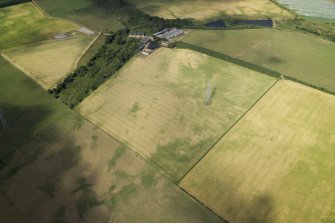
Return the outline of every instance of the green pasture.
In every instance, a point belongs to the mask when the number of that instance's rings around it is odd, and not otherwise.
[[[46,16],[39,8],[32,3],[25,3],[17,5],[3,8],[0,9],[0,34],[0,50],[2,50],[23,45],[37,42],[48,39],[52,39],[55,34],[62,33],[78,29],[79,26],[71,22]]]
[[[283,74],[322,88],[335,91],[335,76],[334,72],[335,50],[335,43],[301,33],[266,29],[259,29],[255,30],[238,30],[216,31],[191,31],[182,41],[189,43],[215,51],[223,53],[279,72]]]
[[[49,14],[52,16],[68,19],[76,22],[93,30],[98,31],[116,31],[125,27],[119,22],[119,21],[117,16],[113,12],[109,12],[106,10],[95,5],[92,1],[88,0],[36,0],[37,4],[45,10]]]

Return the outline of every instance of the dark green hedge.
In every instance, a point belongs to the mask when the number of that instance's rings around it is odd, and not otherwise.
[[[56,88],[48,90],[48,92],[60,100],[71,108],[77,105],[93,91],[106,81],[110,77],[118,71],[139,49],[139,44],[138,40],[128,38],[122,31],[117,34],[113,33],[106,38],[106,43],[100,48],[98,52],[85,66],[81,66],[65,78],[63,82],[59,83]]]
[[[27,2],[29,2],[32,0],[0,0],[0,8],[14,5]]]

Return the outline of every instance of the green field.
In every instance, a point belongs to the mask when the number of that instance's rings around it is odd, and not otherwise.
[[[107,11],[106,10],[95,5],[92,1],[88,0],[37,0],[38,5],[42,7],[48,14],[54,16],[71,20],[81,24],[88,27],[93,30],[100,31],[116,31],[125,27],[119,22],[119,21],[116,15]]]
[[[8,49],[9,48],[23,45],[37,42],[48,39],[52,39],[54,34],[62,33],[78,29],[79,26],[71,22],[46,16],[32,3],[25,3],[17,5],[0,9],[0,34],[0,50]]]
[[[191,1],[187,0],[130,0],[128,1],[141,10],[151,15],[167,18],[188,18],[203,19],[225,15],[232,16],[237,16],[257,18],[276,17],[287,17],[292,16],[288,12],[279,7],[275,4],[268,0],[242,0],[238,1],[218,0],[212,0],[208,1],[202,0],[195,0]]]
[[[224,53],[237,58],[278,71],[285,75],[296,78],[303,81],[335,92],[335,76],[333,71],[335,58],[335,43],[299,33],[282,31],[267,29],[257,29],[259,30],[219,31],[191,31],[182,41],[189,43],[215,51]]]
[[[101,128],[126,143],[175,181],[179,180],[198,159],[208,150],[210,146],[238,120],[275,81],[275,79],[230,63],[188,50],[178,50],[162,49],[146,58],[137,57],[123,68],[115,78],[109,80],[80,104],[78,108],[80,113]],[[208,80],[216,91],[211,106],[204,105],[204,101]]]
[[[182,187],[210,208],[231,222],[264,222],[275,223],[279,222],[318,223],[334,222],[335,218],[335,180],[334,176],[335,166],[335,139],[334,135],[335,123],[335,97],[308,87],[289,81],[280,81],[273,87],[209,153],[181,182]]]
[[[67,74],[68,74],[78,67],[77,65],[81,57],[95,40],[98,37],[94,35],[84,35],[61,40],[54,40],[42,42],[21,47],[8,51],[4,52],[4,56],[38,83],[45,89],[49,89],[53,87],[65,78]]]
[[[9,125],[9,129],[0,129],[0,140],[1,144],[0,161],[0,217],[3,222],[138,222],[174,222],[177,217],[180,222],[222,222],[215,215],[181,190],[152,168],[132,151],[125,146],[90,123],[84,120],[77,114],[50,96],[22,73],[0,58],[0,90],[0,107]]]

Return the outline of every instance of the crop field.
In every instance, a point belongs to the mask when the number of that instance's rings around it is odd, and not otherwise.
[[[78,108],[79,112],[95,124],[122,141],[126,143],[175,181],[179,180],[187,171],[209,148],[231,126],[254,104],[275,81],[275,79],[259,73],[189,50],[178,50],[162,49],[146,58],[138,57],[125,66],[115,78],[109,80],[80,104]],[[204,105],[205,94],[208,80],[216,91],[211,106]]]
[[[292,9],[297,11],[299,14],[307,16],[324,18],[331,19],[335,20],[335,7],[334,0],[321,0],[317,1],[311,0],[277,0],[279,3],[284,5]]]
[[[181,222],[222,222],[219,218],[189,196],[151,167],[131,150],[115,139],[108,135],[50,96],[31,80],[4,60],[0,58],[0,85],[2,92],[0,96],[0,108],[10,126],[6,129],[0,128],[1,151],[0,156],[0,217],[3,222],[151,222],[175,222],[176,215]]]
[[[332,42],[306,35],[299,33],[266,29],[261,30],[219,31],[193,31],[184,37],[183,41],[215,51],[224,53],[247,61],[259,65],[278,71],[285,75],[293,77],[316,86],[325,88],[335,92],[334,60],[335,62],[335,44]]]
[[[47,13],[53,16],[68,19],[76,22],[88,27],[93,30],[100,31],[116,31],[125,27],[122,24],[114,14],[108,12],[104,9],[100,8],[93,3],[93,1],[89,0],[37,0],[38,5],[42,7]]]
[[[48,41],[18,48],[5,52],[4,56],[15,65],[38,83],[45,89],[49,89],[55,86],[59,82],[63,80],[69,73],[76,69],[78,61],[92,43],[96,40],[97,36],[93,35],[85,35],[62,40],[56,40]]]
[[[59,19],[49,17],[45,15],[32,3],[25,3],[17,5],[3,8],[0,9],[0,34],[0,50],[8,49],[9,48],[23,45],[38,42],[44,40],[53,38],[53,34],[62,33],[78,29],[80,27],[73,23]]]
[[[244,0],[240,1],[216,0],[198,0],[194,1],[182,0],[171,0],[173,1],[165,0],[156,1],[154,0],[130,0],[129,2],[133,4],[138,8],[151,15],[168,18],[188,18],[203,19],[223,15],[248,17],[263,18],[270,16],[279,17],[287,17],[291,16],[288,12],[282,9],[268,0]]]
[[[289,81],[279,81],[225,136],[183,180],[180,185],[186,190],[214,211],[232,222],[293,222],[302,223],[335,222],[335,196],[334,192],[335,180],[333,176],[335,169],[335,139],[334,135],[335,123],[335,97],[317,90]]]

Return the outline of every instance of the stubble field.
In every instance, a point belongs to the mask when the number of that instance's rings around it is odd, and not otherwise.
[[[191,166],[195,164],[214,142],[234,124],[264,93],[274,83],[275,79],[264,75],[202,54],[187,50],[178,50],[162,49],[146,58],[138,57],[125,66],[115,78],[109,80],[80,104],[78,108],[79,112],[98,126],[130,146],[175,181],[179,180]],[[203,104],[208,81],[212,82],[212,91],[216,86],[216,92],[210,107]]]
[[[83,36],[74,37],[63,40],[54,40],[42,42],[18,48],[4,52],[4,57],[10,61],[38,83],[45,89],[49,89],[56,86],[55,85],[66,77],[65,76],[77,68],[77,64],[81,57],[95,40],[98,37],[94,35],[81,35]]]
[[[269,16],[278,17],[287,17],[292,16],[286,11],[285,11],[270,1],[266,0],[255,0],[229,1],[225,0],[221,1],[217,0],[198,0],[194,1],[184,0],[171,0],[173,1],[163,0],[157,1],[153,0],[149,1],[145,0],[130,0],[130,3],[134,4],[138,8],[151,15],[168,18],[188,18],[203,19],[222,15],[237,16],[260,18],[264,18]]]
[[[92,2],[94,1],[88,0],[36,0],[37,4],[45,10],[50,15],[71,20],[79,23],[90,28],[90,29],[98,31],[116,31],[125,27],[123,25],[119,20],[119,19],[115,14],[115,12],[110,12],[103,8],[99,7]]]
[[[219,218],[181,190],[150,166],[142,159],[126,146],[102,131],[53,98],[31,80],[4,60],[0,58],[0,86],[2,90],[0,97],[0,108],[10,126],[6,129],[0,128],[1,151],[0,156],[0,217],[3,222],[17,223],[23,222],[174,222],[176,218],[182,222],[223,222]]]
[[[335,140],[334,136],[335,120],[333,115],[335,111],[335,98],[331,95],[288,81],[279,81],[256,105],[210,152],[181,182],[182,187],[220,215],[233,222],[293,222],[302,223],[333,222],[335,218],[335,197],[333,191],[335,184],[333,174],[335,170]]]

